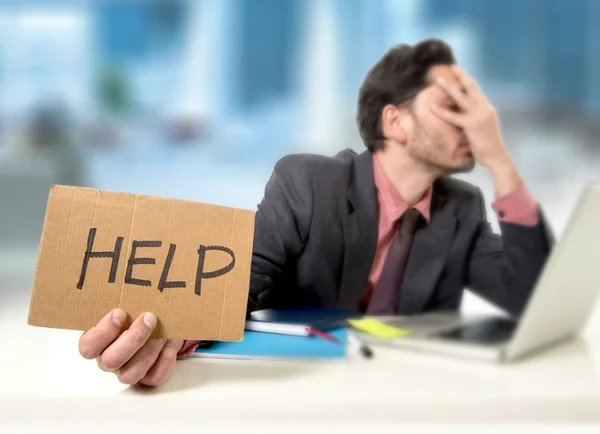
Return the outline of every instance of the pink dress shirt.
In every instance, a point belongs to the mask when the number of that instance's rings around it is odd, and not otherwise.
[[[379,278],[394,234],[397,230],[398,220],[409,207],[407,203],[400,195],[383,171],[377,159],[373,154],[374,177],[379,207],[378,230],[378,238],[375,256],[366,287],[366,293],[371,292]],[[538,207],[536,202],[525,185],[523,183],[519,188],[507,195],[497,198],[491,206],[500,221],[529,226],[533,226],[538,223],[539,213]],[[430,220],[430,205],[432,192],[431,187],[414,206],[429,223]],[[197,348],[199,341],[187,339],[178,355],[180,359],[185,358]]]
[[[378,237],[376,252],[373,264],[367,284],[366,292],[371,293],[379,278],[394,235],[397,231],[398,221],[409,206],[385,174],[377,158],[373,155],[374,178],[377,191],[379,208]],[[500,221],[524,225],[533,226],[537,224],[539,215],[537,204],[523,183],[519,188],[509,194],[496,199],[491,206],[496,213]],[[430,187],[414,206],[423,216],[428,223],[430,220],[430,207],[432,191]]]

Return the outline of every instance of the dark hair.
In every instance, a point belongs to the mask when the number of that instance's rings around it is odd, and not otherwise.
[[[415,45],[402,44],[392,47],[368,72],[359,90],[357,117],[357,121],[360,134],[367,147],[371,152],[383,149],[384,145],[381,121],[381,114],[384,107],[389,104],[399,105],[410,105],[418,93],[428,85],[426,77],[431,66],[443,64],[454,64],[455,60],[452,50],[445,42],[435,39],[427,39]]]

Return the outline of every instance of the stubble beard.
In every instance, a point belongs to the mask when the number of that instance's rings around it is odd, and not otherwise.
[[[447,147],[442,136],[429,134],[415,118],[415,132],[408,147],[409,156],[418,164],[425,168],[426,170],[439,176],[450,175],[462,173],[470,173],[474,168],[476,163],[472,155],[469,162],[461,166],[452,166],[445,162],[443,158],[446,152]]]

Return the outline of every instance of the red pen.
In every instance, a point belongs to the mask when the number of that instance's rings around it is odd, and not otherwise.
[[[306,330],[309,335],[317,336],[332,342],[337,343],[341,343],[338,339],[328,333],[320,331],[310,327],[306,327]]]

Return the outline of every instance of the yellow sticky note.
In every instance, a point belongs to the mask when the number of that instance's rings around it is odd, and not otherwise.
[[[373,319],[362,319],[358,320],[349,320],[350,324],[357,329],[377,337],[388,339],[407,336],[412,332],[408,329],[404,329],[388,325]]]

